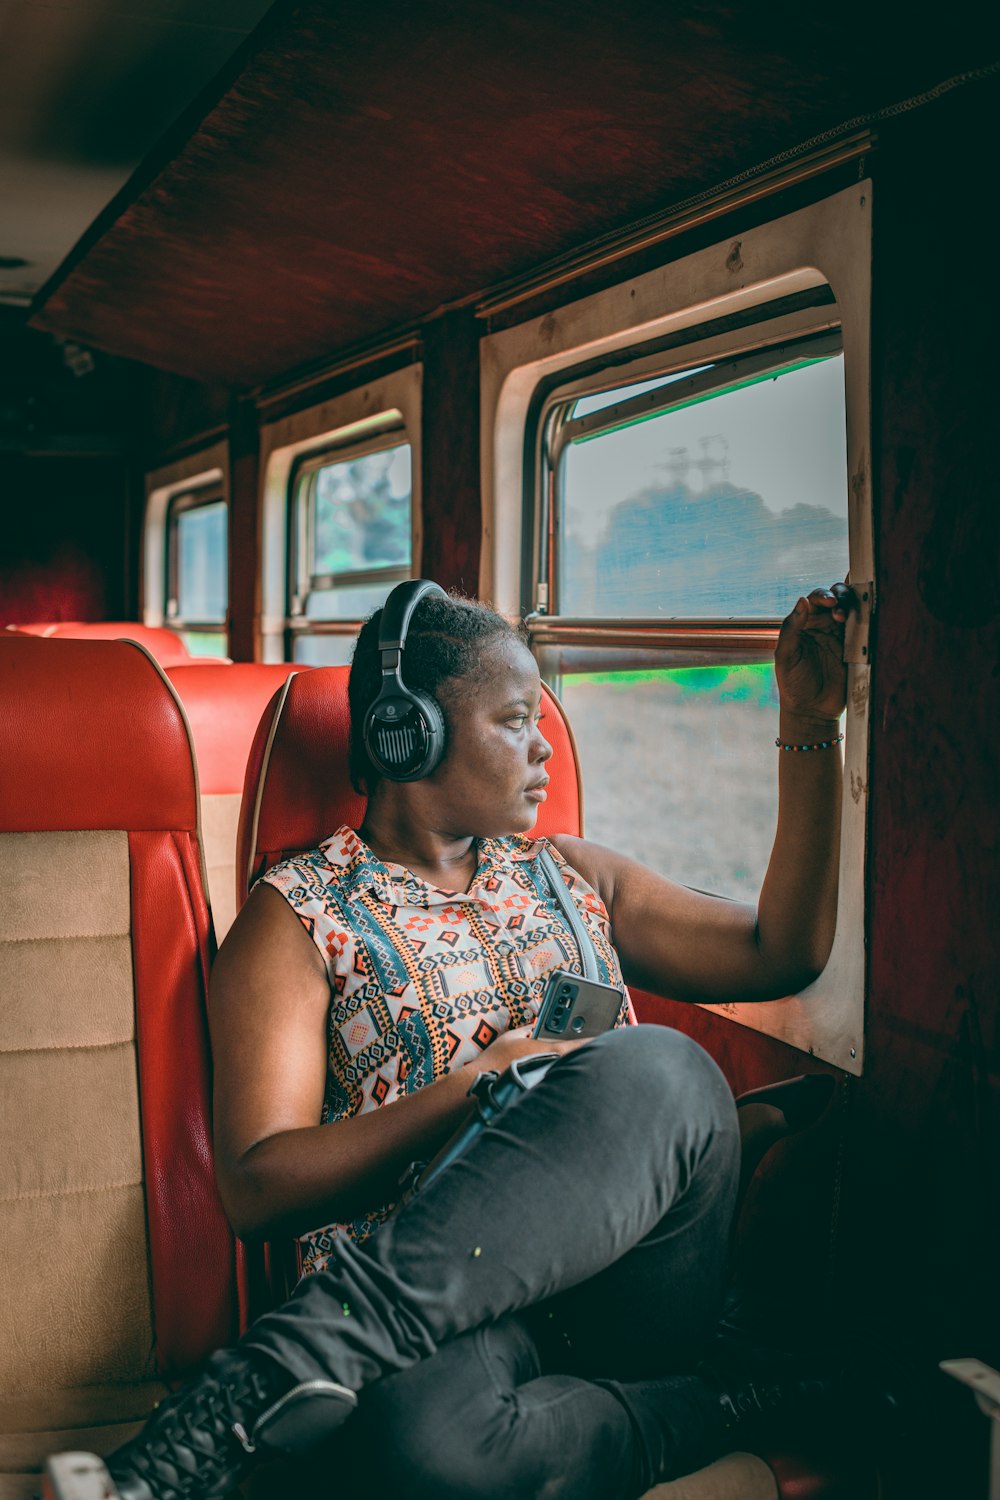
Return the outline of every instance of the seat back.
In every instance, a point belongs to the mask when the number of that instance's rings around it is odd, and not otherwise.
[[[348,773],[349,713],[347,695],[348,667],[329,667],[290,677],[272,700],[260,722],[249,757],[239,831],[238,875],[243,877],[242,897],[265,870],[289,855],[312,848],[341,824],[358,827],[364,819],[365,800],[351,789]],[[747,1097],[740,1111],[745,1177],[749,1179],[767,1150],[785,1136],[814,1124],[830,1100],[830,1080],[817,1078],[794,1081]],[[539,834],[582,833],[582,796],[578,757],[570,726],[558,701],[544,688],[544,731],[553,748],[548,794],[534,829]],[[746,1500],[776,1500],[779,1492],[773,1470],[756,1456],[736,1452],[684,1479],[650,1490],[647,1500],[713,1500],[739,1495]],[[870,1497],[878,1493],[876,1477],[850,1454],[838,1465],[824,1452],[809,1451],[782,1454],[773,1460],[782,1476],[781,1495]],[[255,1315],[289,1294],[301,1270],[296,1245],[287,1240],[256,1247],[248,1268],[248,1303]]]
[[[195,661],[180,635],[165,627],[150,627],[134,621],[114,622],[61,622],[23,624],[6,627],[11,633],[41,636],[48,639],[61,638],[88,640],[130,640],[143,645],[160,665],[165,666]]]
[[[364,819],[365,799],[352,789],[348,773],[349,715],[347,691],[348,667],[316,668],[290,678],[274,698],[260,721],[249,756],[239,828],[237,877],[240,882],[240,901],[263,872],[289,855],[311,849],[342,824],[358,828]],[[541,805],[535,831],[543,835],[565,832],[579,835],[582,828],[582,790],[575,743],[562,707],[548,688],[543,688],[544,732],[554,751],[547,767],[550,780],[546,802]]]
[[[201,822],[211,908],[216,938],[221,943],[237,911],[236,853],[240,806],[248,759],[256,728],[270,699],[293,672],[306,669],[293,665],[193,663],[170,667],[167,673],[185,708],[193,736],[197,760],[201,801]]]
[[[268,868],[293,854],[312,849],[339,826],[361,827],[367,801],[350,786],[348,763],[350,717],[347,690],[349,667],[335,666],[308,670],[289,677],[272,699],[260,721],[249,756],[240,816],[237,856],[238,900],[242,903],[254,883]],[[560,704],[547,688],[543,690],[544,731],[554,750],[547,768],[550,778],[547,801],[541,805],[536,831],[542,834],[582,832],[581,785],[575,743]],[[246,1266],[248,1308],[251,1318],[289,1293],[299,1274],[298,1247],[287,1241],[268,1244],[247,1255]]]
[[[179,701],[154,660],[135,644],[0,636],[0,956],[0,1196],[4,1199],[0,1273],[0,1477],[0,1497],[33,1493],[30,1472],[53,1447],[114,1447],[128,1422],[142,1417],[168,1381],[183,1375],[238,1331],[235,1245],[215,1188],[209,1119],[209,1057],[204,1005],[210,934],[199,841],[197,784],[189,732]]]

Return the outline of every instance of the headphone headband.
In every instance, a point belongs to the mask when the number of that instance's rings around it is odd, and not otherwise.
[[[411,617],[416,607],[423,598],[430,594],[438,594],[446,598],[444,589],[432,581],[419,579],[403,582],[391,591],[383,606],[380,624],[378,648],[380,652],[391,650],[403,651]]]
[[[378,629],[378,651],[402,651],[414,609],[427,594],[441,594],[442,599],[448,596],[438,583],[433,583],[426,577],[412,577],[404,583],[398,583],[382,606],[382,616]]]

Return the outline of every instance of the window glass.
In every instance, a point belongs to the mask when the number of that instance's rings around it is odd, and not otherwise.
[[[178,632],[192,656],[200,656],[219,657],[224,656],[226,649],[226,632],[221,628],[213,631],[196,631],[182,630]]]
[[[306,600],[305,615],[307,619],[317,621],[347,619],[364,619],[383,604],[395,582],[384,581],[374,584],[345,584],[326,589],[311,591]]]
[[[312,665],[339,664],[349,660],[354,637],[323,626],[361,621],[382,604],[394,584],[412,575],[412,513],[411,446],[403,441],[372,451],[347,453],[328,462],[312,462],[298,473],[290,519],[292,538],[286,649],[292,660]]]
[[[227,507],[225,501],[219,500],[178,510],[175,515],[177,576],[171,596],[176,602],[176,614],[179,620],[202,624],[225,623],[228,590],[227,571]],[[219,643],[213,638],[213,649]]]
[[[843,355],[833,354],[696,393],[677,408],[637,416],[572,436],[562,451],[556,475],[561,537],[556,562],[558,613],[563,616],[709,619],[782,617],[801,592],[845,575],[848,563],[846,446]],[[601,393],[604,408],[658,387],[655,381]],[[576,401],[571,418],[588,415]],[[674,380],[699,373],[689,369]]]
[[[331,634],[319,635],[305,633],[297,633],[293,636],[291,660],[301,665],[320,666],[349,665],[352,659],[356,635]]]
[[[773,744],[777,720],[777,699],[772,665],[762,664],[606,672],[566,676],[560,694],[574,729],[583,771],[587,837],[617,848],[681,883],[734,898],[755,901],[765,871],[774,832],[777,803],[777,753]]]
[[[214,491],[194,490],[174,495],[167,511],[166,613],[168,622],[178,633],[192,655],[223,656],[226,650],[226,624],[228,597],[228,510],[226,502]]]
[[[409,444],[401,444],[395,447],[326,465],[313,473],[311,489],[310,518],[310,573],[315,577],[410,566],[411,556],[411,468]]]
[[[396,582],[383,581],[377,584],[344,585],[312,593],[307,597],[305,615],[310,621],[363,620],[382,605]],[[341,632],[321,634],[301,629],[293,632],[291,660],[306,665],[348,665],[352,657],[356,635],[353,631],[347,634]]]

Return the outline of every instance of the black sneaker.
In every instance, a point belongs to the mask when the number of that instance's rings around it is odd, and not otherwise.
[[[103,1461],[91,1454],[67,1453],[51,1457],[46,1466],[42,1492],[43,1500],[222,1500],[240,1480],[257,1448],[267,1452],[304,1452],[343,1422],[357,1404],[355,1393],[333,1382],[318,1380],[290,1387],[278,1368],[262,1361],[254,1363],[232,1350],[213,1355],[204,1374],[155,1409],[140,1434]]]
[[[742,1384],[732,1389],[717,1391],[725,1429],[732,1440],[748,1446],[769,1440],[792,1428],[811,1427],[826,1422],[841,1409],[843,1384],[836,1377],[821,1375],[787,1375],[782,1378],[767,1378]]]

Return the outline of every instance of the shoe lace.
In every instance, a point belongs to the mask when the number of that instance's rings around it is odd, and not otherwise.
[[[188,1500],[196,1493],[201,1500],[225,1493],[248,1463],[247,1454],[235,1431],[247,1418],[247,1413],[257,1411],[271,1396],[269,1385],[255,1372],[247,1370],[236,1383],[205,1376],[156,1409],[142,1433],[110,1459],[108,1467],[116,1482],[136,1476],[145,1482],[156,1500]]]
[[[728,1425],[737,1425],[755,1417],[762,1417],[780,1410],[784,1403],[784,1391],[780,1385],[750,1382],[733,1392],[723,1392],[719,1399]]]

